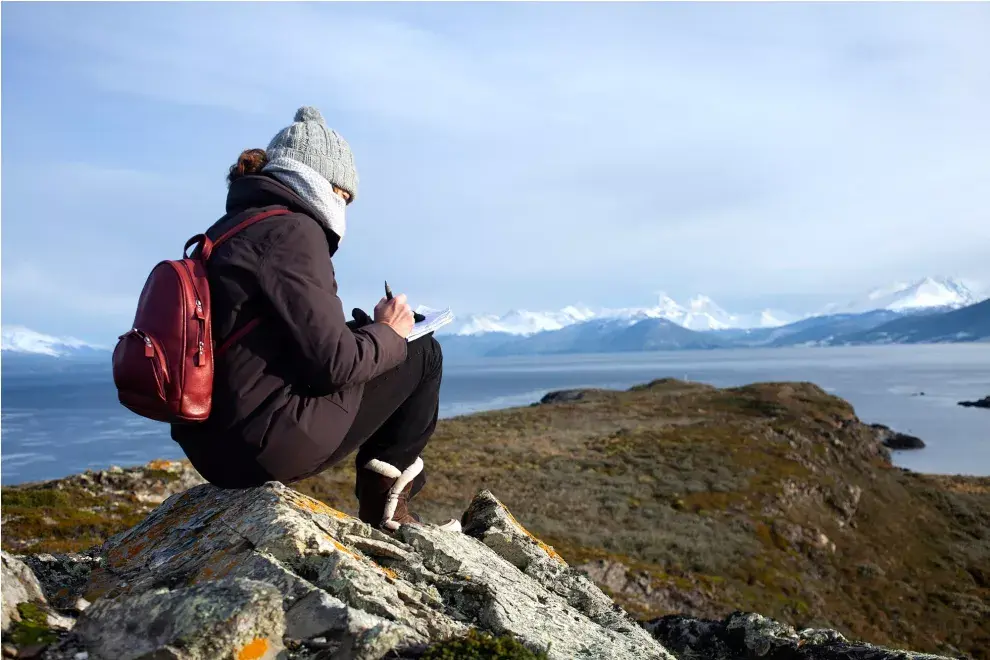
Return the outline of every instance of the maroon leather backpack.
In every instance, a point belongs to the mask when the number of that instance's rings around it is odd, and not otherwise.
[[[211,411],[214,368],[214,357],[219,357],[235,342],[252,330],[261,319],[255,319],[236,331],[215,349],[212,337],[210,294],[206,268],[206,263],[217,246],[248,226],[270,217],[290,213],[285,209],[276,209],[257,214],[241,222],[213,241],[204,234],[195,235],[186,243],[182,259],[161,261],[151,272],[142,291],[131,330],[120,336],[112,356],[112,369],[119,400],[125,407],[146,418],[169,423],[194,423],[206,421]],[[187,256],[190,247],[194,248],[192,255]]]

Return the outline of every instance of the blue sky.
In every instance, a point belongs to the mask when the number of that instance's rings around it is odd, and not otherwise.
[[[575,4],[3,3],[2,11],[2,322],[109,343],[129,324],[144,277],[158,259],[179,257],[183,242],[223,214],[225,170],[242,148],[264,146],[302,104],[315,104],[352,145],[361,177],[360,200],[348,209],[348,234],[335,263],[345,305],[374,305],[385,278],[415,301],[467,311],[650,304],[661,289],[681,300],[701,291],[735,312],[770,305],[801,312],[890,281],[951,274],[990,285],[990,4]]]

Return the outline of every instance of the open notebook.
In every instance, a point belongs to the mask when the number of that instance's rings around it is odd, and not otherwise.
[[[421,305],[413,311],[425,317],[425,319],[415,324],[411,332],[408,336],[406,341],[413,341],[431,332],[434,332],[454,320],[454,316],[449,308],[438,310]]]

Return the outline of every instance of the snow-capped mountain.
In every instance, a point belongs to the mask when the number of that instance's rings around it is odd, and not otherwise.
[[[691,330],[718,330],[732,328],[779,327],[798,318],[775,310],[766,310],[752,314],[730,314],[707,296],[699,295],[690,300],[687,305],[682,305],[666,294],[660,294],[656,305],[648,307],[590,309],[586,307],[570,306],[555,312],[532,312],[524,310],[513,310],[504,315],[469,315],[459,324],[451,328],[450,332],[459,335],[476,335],[488,333],[502,333],[525,336],[545,331],[559,330],[574,324],[594,320],[623,321],[630,325],[648,319],[665,319]]]
[[[451,330],[457,335],[474,335],[488,333],[505,333],[515,335],[528,335],[549,330],[557,330],[595,317],[595,313],[589,309],[569,306],[557,312],[532,312],[524,310],[513,310],[501,316],[495,315],[471,315]]]
[[[979,296],[959,279],[926,277],[911,283],[897,283],[890,286],[875,289],[860,299],[844,305],[829,305],[823,310],[823,314],[852,313],[862,313],[875,310],[886,310],[907,313],[921,310],[937,308],[955,309],[974,304],[980,300]]]
[[[0,351],[41,355],[53,357],[59,357],[96,351],[106,351],[107,347],[95,345],[72,337],[57,337],[37,332],[22,326],[7,326],[0,329]]]

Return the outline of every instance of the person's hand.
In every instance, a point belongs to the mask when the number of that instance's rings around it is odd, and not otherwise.
[[[375,322],[386,324],[390,327],[402,338],[407,338],[414,326],[414,320],[413,313],[409,305],[405,294],[399,294],[391,300],[381,299],[374,309],[374,318]]]

